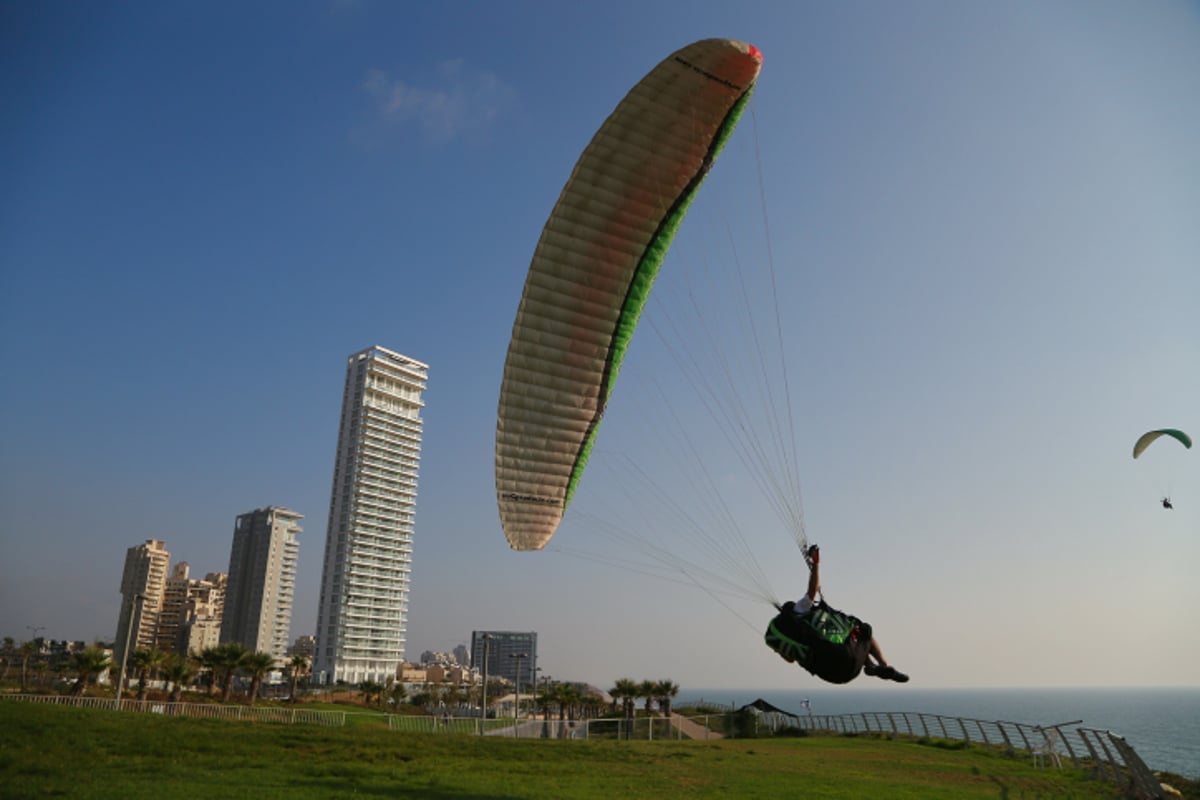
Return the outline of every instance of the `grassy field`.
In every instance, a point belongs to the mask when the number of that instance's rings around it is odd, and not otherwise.
[[[0,796],[7,798],[73,797],[88,798],[241,798],[303,800],[307,798],[368,797],[474,800],[485,798],[569,798],[615,800],[630,798],[898,798],[1119,798],[1117,788],[1069,770],[1035,770],[1029,761],[959,744],[835,737],[653,742],[527,740],[396,733],[361,725],[335,729],[180,718],[0,702]]]

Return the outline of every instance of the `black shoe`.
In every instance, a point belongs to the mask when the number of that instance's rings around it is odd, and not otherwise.
[[[869,662],[864,665],[863,670],[866,675],[876,677],[881,677],[881,667]]]
[[[910,677],[905,674],[900,672],[891,667],[888,667],[890,674],[884,677],[899,683],[907,683]]]

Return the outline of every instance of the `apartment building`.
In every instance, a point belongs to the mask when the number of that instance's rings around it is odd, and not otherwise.
[[[282,664],[289,646],[291,617],[298,557],[301,514],[282,507],[270,506],[239,515],[236,519],[231,550],[220,641],[239,643],[253,652],[269,652]]]
[[[376,345],[349,356],[347,360],[320,592],[313,677],[316,683],[384,681],[395,674],[404,657],[415,510],[422,432],[422,393],[426,387],[428,365]]]
[[[168,578],[169,554],[162,540],[150,539],[143,544],[132,547],[127,550],[120,588],[122,598],[114,647],[114,660],[119,664],[125,655],[124,648],[128,637],[130,651],[156,646],[157,640],[158,622],[162,607],[166,583]]]

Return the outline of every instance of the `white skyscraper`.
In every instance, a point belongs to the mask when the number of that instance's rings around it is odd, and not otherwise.
[[[428,365],[376,345],[348,358],[333,481],[318,614],[313,672],[315,681],[358,683],[367,680],[382,682],[395,674],[404,654],[415,507],[422,430],[421,395],[426,386]]]

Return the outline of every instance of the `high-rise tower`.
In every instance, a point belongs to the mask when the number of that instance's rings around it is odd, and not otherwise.
[[[290,626],[299,543],[297,537],[302,531],[298,523],[302,515],[284,508],[271,506],[240,515],[236,519],[221,628],[221,642],[236,642],[255,652],[269,652],[281,663],[284,659],[290,640]]]
[[[123,572],[120,590],[123,597],[119,616],[114,649],[115,662],[120,664],[126,640],[128,635],[130,652],[140,648],[155,647],[159,614],[162,607],[164,592],[168,576],[169,554],[163,541],[150,539],[143,544],[128,549]]]
[[[422,393],[426,386],[428,365],[376,345],[348,357],[335,463],[316,634],[317,645],[313,673],[315,681],[358,683],[367,680],[382,682],[394,675],[404,656],[407,608],[422,427]]]
[[[471,665],[491,677],[502,677],[524,687],[532,685],[537,668],[537,633],[520,631],[473,631],[471,643]]]

